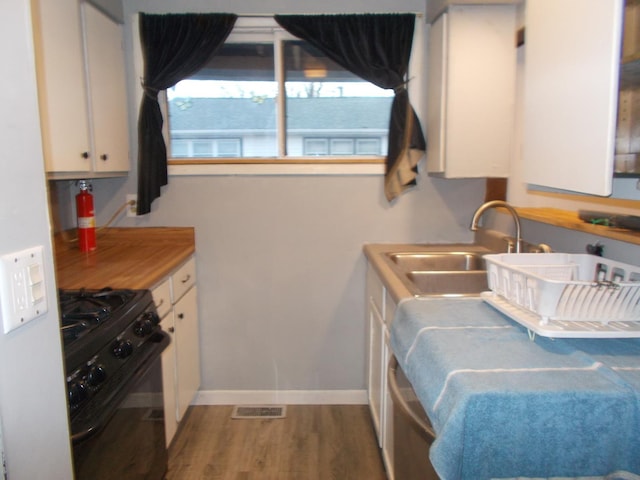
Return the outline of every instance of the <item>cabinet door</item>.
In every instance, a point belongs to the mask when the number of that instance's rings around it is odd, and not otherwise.
[[[170,280],[166,279],[152,290],[152,294],[155,306],[158,314],[161,319],[163,319],[168,315],[171,310],[172,306],[171,301],[171,297]],[[173,324],[170,325],[173,327]]]
[[[378,441],[378,445],[382,448],[383,396],[383,384],[384,380],[383,375],[384,349],[383,351],[384,339],[383,333],[384,331],[383,319],[370,299],[369,304],[369,354],[368,377],[368,400],[371,414]]]
[[[383,422],[382,455],[386,468],[388,480],[394,480],[395,476],[393,467],[394,463],[394,426],[393,421],[394,409],[393,400],[388,387],[388,371],[389,361],[391,357],[390,339],[388,330],[386,329],[384,339],[383,362],[383,393],[384,397],[383,406]]]
[[[200,385],[200,366],[199,343],[197,309],[197,289],[194,285],[174,306],[176,361],[177,414],[177,420],[180,421],[194,397]]]
[[[527,183],[597,195],[611,195],[613,171],[623,0],[534,0],[526,4],[525,75],[523,121],[523,146],[524,178]]]
[[[173,315],[167,315],[161,323],[163,330],[168,333],[171,339],[169,346],[163,351],[161,359],[162,363],[163,379],[163,392],[165,423],[165,430],[166,446],[168,448],[177,430],[178,422],[178,415],[176,401],[176,388],[175,384],[176,378],[175,371],[176,363],[175,330],[173,324]]]
[[[515,9],[514,5],[457,5],[451,7],[432,24],[429,37],[428,100],[427,129],[428,147],[426,164],[428,172],[450,178],[479,177],[503,177],[508,175],[512,144],[515,89],[516,52],[514,47]]]
[[[445,99],[444,94],[447,77],[446,54],[447,48],[448,14],[444,12],[431,26],[429,32],[428,56],[429,66],[427,73],[428,106],[427,111],[427,148],[426,165],[428,173],[440,173],[445,171]]]
[[[171,276],[171,295],[173,303],[177,302],[195,283],[196,277],[196,269],[195,258],[193,256],[178,268]]]
[[[93,163],[95,172],[129,171],[129,152],[126,81],[124,66],[124,58],[122,28],[88,3],[83,3],[84,30],[87,53],[87,67],[91,126],[93,135]]]
[[[34,44],[36,55],[38,90],[41,124],[46,171],[51,172],[89,172],[91,168],[89,128],[87,118],[87,108],[80,12],[77,0],[42,0],[32,2],[32,13],[34,28]]]

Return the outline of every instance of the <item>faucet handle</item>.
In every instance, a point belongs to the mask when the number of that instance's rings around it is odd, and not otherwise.
[[[503,239],[507,244],[507,249],[506,253],[513,253],[514,251],[514,247],[516,246],[515,239],[512,237],[507,236],[503,237]]]
[[[542,243],[538,244],[539,253],[551,253],[552,251],[551,247],[548,245],[544,243]]]

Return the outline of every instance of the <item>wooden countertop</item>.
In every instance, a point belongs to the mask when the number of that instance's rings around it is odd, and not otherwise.
[[[640,232],[626,229],[609,227],[601,225],[596,225],[585,222],[580,219],[577,211],[569,211],[551,208],[516,208],[518,215],[522,218],[569,229],[596,235],[633,244],[640,245]]]
[[[75,236],[75,231],[62,232],[54,237],[55,262],[57,287],[66,289],[111,287],[116,288],[147,289],[152,287],[179,266],[195,252],[195,233],[193,227],[152,227],[150,228],[109,228],[98,231],[97,238],[97,250],[87,253],[80,252],[76,241],[69,241],[70,237]]]

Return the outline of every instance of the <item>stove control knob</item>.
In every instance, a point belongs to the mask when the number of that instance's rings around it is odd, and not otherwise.
[[[153,331],[153,325],[149,319],[140,319],[135,322],[133,328],[134,333],[139,337],[143,337],[149,334]]]
[[[160,321],[160,319],[157,313],[152,311],[148,311],[143,314],[143,318],[148,321],[150,321],[153,326],[155,326],[159,325]]]
[[[117,358],[123,359],[129,356],[133,353],[133,346],[130,341],[126,340],[119,340],[113,345],[112,350],[113,355]]]
[[[96,364],[90,368],[86,378],[87,383],[92,387],[95,387],[104,382],[107,377],[106,371],[102,365]]]
[[[87,392],[85,384],[81,381],[73,381],[68,384],[68,395],[69,403],[71,408],[75,408],[87,398]]]

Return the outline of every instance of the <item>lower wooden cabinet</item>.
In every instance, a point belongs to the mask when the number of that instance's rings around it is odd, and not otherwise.
[[[199,388],[201,379],[200,366],[198,314],[197,307],[197,287],[195,281],[195,259],[192,257],[153,289],[153,295],[157,310],[161,318],[161,327],[171,336],[171,343],[162,354],[163,380],[163,391],[165,419],[166,444],[169,446],[187,409],[193,400]]]

